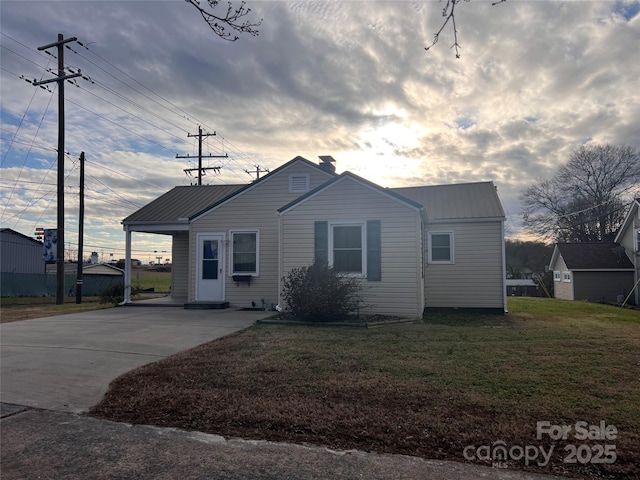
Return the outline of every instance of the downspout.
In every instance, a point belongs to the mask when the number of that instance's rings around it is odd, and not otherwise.
[[[277,305],[282,305],[281,297],[282,287],[282,249],[283,251],[282,242],[282,213],[277,211],[276,211],[278,230],[278,279],[277,283],[278,287],[277,300]]]
[[[131,302],[131,231],[129,225],[125,225],[124,229],[126,237],[125,250],[125,261],[124,296],[124,300],[120,305],[125,305]]]
[[[501,247],[502,253],[502,290],[504,307],[504,313],[508,313],[507,301],[506,286],[506,257],[505,234],[505,220],[501,220],[501,227],[502,249]]]

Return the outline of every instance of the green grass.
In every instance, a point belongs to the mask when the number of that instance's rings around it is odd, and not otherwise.
[[[132,270],[132,283],[134,287],[138,287],[144,289],[154,288],[155,292],[164,293],[169,293],[171,285],[171,272],[159,272],[148,269]]]
[[[135,423],[147,423],[204,431],[223,435],[320,444],[336,448],[355,448],[463,461],[462,450],[468,444],[490,444],[501,439],[512,445],[542,444],[535,437],[536,421],[547,421],[553,424],[575,424],[578,420],[596,424],[602,419],[622,431],[617,446],[618,461],[613,465],[565,465],[558,455],[545,473],[620,476],[640,474],[640,413],[638,368],[640,364],[640,312],[603,305],[542,299],[512,298],[507,316],[459,314],[429,314],[424,322],[373,329],[261,325],[136,370],[114,382],[104,401],[93,412],[100,416]]]

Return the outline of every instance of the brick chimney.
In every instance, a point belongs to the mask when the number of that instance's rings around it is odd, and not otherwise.
[[[319,156],[319,157],[321,161],[319,165],[321,169],[322,169],[330,173],[334,174],[336,170],[336,166],[335,165],[336,161],[333,157],[329,155],[324,155],[326,156]]]

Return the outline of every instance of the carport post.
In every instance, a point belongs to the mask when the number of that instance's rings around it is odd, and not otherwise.
[[[127,225],[124,227],[126,235],[125,258],[125,264],[124,287],[124,299],[123,304],[131,303],[131,232],[130,227]]]

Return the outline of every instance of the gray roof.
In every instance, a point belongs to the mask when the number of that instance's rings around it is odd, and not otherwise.
[[[123,220],[123,224],[156,223],[177,223],[182,219],[188,218],[227,197],[238,190],[246,186],[246,183],[241,185],[215,185],[181,186],[176,187],[130,215]]]
[[[556,247],[569,270],[602,270],[633,269],[633,265],[625,253],[625,249],[615,242],[586,242],[582,243],[557,243]]]
[[[395,188],[389,189],[424,206],[429,220],[462,219],[495,218],[504,218],[505,214],[498,196],[495,185],[490,181],[484,182],[428,186]]]

